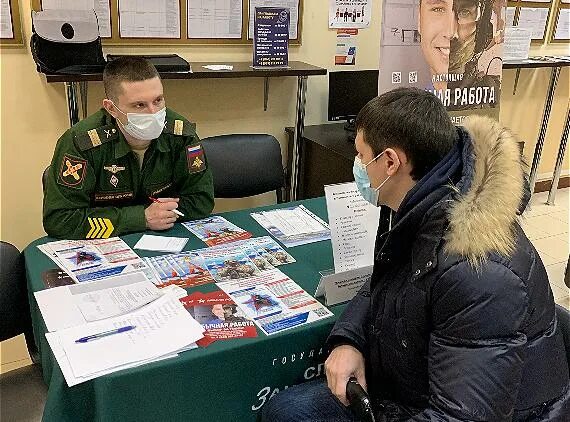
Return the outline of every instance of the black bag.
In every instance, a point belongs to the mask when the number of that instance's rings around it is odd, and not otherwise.
[[[30,43],[32,55],[37,66],[38,72],[46,73],[67,74],[102,73],[106,63],[103,54],[96,15],[94,11],[54,10],[46,10],[39,12],[32,11],[32,34]]]
[[[158,72],[189,72],[191,68],[189,63],[181,57],[176,54],[154,55],[116,55],[108,54],[107,57],[108,62],[121,57],[141,57],[149,61],[154,65]]]

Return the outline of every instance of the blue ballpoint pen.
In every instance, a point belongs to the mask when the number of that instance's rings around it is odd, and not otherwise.
[[[95,334],[80,338],[75,341],[75,343],[85,343],[89,341],[104,337],[115,334],[126,332],[135,328],[137,327],[133,325],[129,325],[129,326],[122,327],[115,329]]]

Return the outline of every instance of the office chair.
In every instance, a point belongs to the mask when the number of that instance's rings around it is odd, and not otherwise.
[[[214,193],[215,198],[238,198],[260,194],[275,190],[277,197],[277,203],[283,203],[284,173],[282,163],[280,144],[274,136],[263,134],[232,134],[211,137],[202,139],[202,143],[208,163],[213,175]]]
[[[25,275],[24,258],[15,246],[9,243],[0,241],[0,318],[1,324],[0,341],[6,340],[24,332],[32,361],[36,358],[38,352],[35,348]],[[0,374],[0,421],[41,421],[47,394],[47,387],[43,381],[41,368],[39,364],[34,363],[31,365]]]

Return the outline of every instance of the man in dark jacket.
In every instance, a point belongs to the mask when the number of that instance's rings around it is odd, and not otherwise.
[[[543,263],[517,222],[517,213],[524,205],[524,169],[515,137],[496,122],[484,117],[470,117],[461,128],[454,127],[440,102],[431,94],[413,89],[397,89],[375,98],[364,107],[357,119],[355,178],[365,199],[394,210],[390,231],[378,233],[372,278],[351,301],[333,329],[328,341],[332,350],[326,362],[326,379],[296,386],[279,393],[263,408],[263,421],[349,421],[355,418],[345,406],[347,379],[354,376],[370,394],[375,414],[388,420],[433,421],[568,421],[570,410],[569,373],[561,334],[556,319],[553,297]]]

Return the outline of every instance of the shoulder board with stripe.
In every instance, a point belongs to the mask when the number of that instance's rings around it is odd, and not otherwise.
[[[167,119],[165,127],[163,132],[170,134],[182,136],[189,136],[195,134],[195,125],[187,120],[177,119]]]
[[[88,130],[88,131],[79,133],[75,135],[75,142],[78,148],[83,151],[102,145],[102,144],[115,139],[118,137],[118,129],[113,124],[104,126]]]

